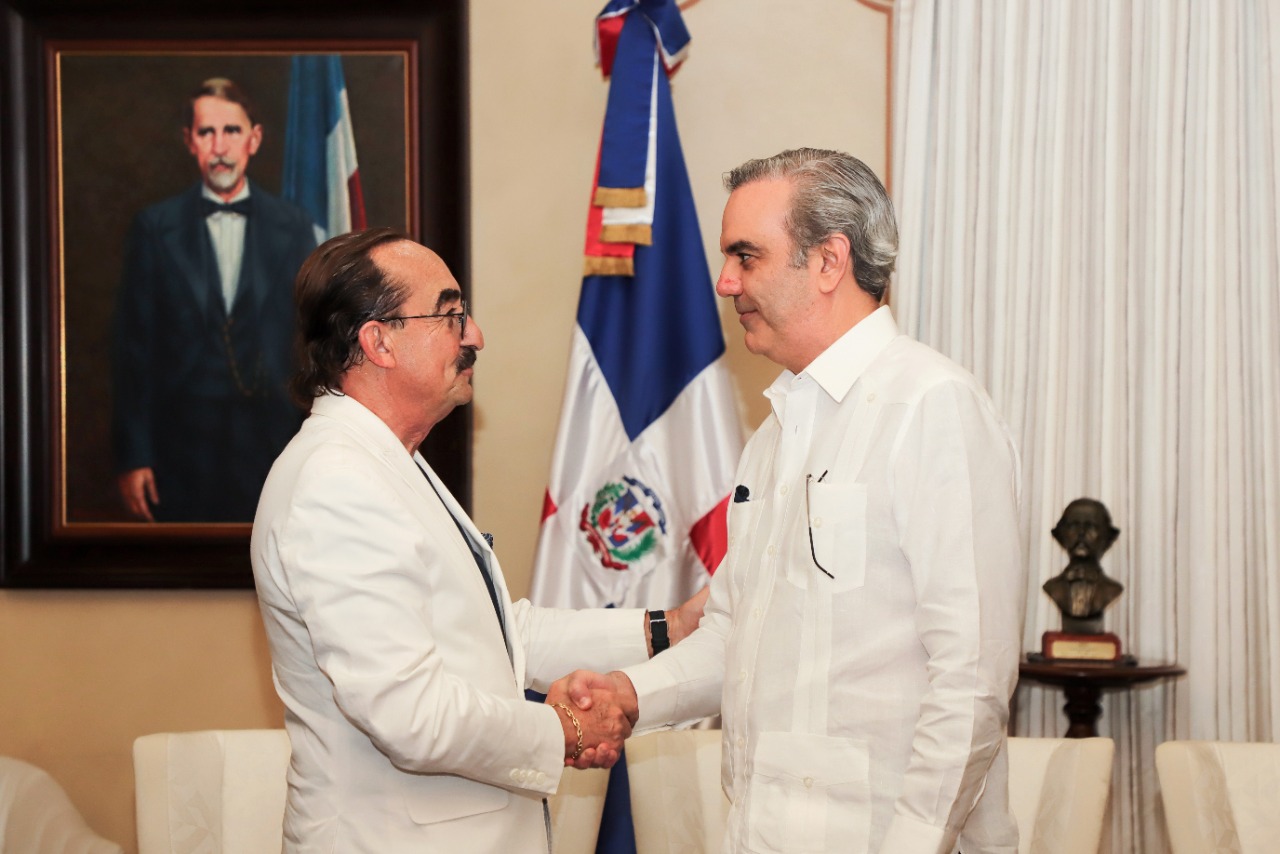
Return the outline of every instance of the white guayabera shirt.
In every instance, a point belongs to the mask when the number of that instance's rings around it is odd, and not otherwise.
[[[749,442],[739,466],[736,493],[729,512],[729,546],[699,631],[650,662],[628,669],[640,699],[640,728],[721,712],[724,730],[723,783],[732,803],[724,849],[736,852],[952,852],[958,843],[967,854],[1016,852],[1017,831],[1008,809],[1005,727],[1020,654],[1025,582],[1019,535],[1019,466],[1013,442],[986,394],[970,375],[931,349],[900,334],[888,308],[881,308],[846,333],[799,375],[785,371],[767,392],[774,411]]]

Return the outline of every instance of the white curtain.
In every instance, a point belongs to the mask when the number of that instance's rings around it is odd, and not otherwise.
[[[1099,732],[1118,741],[1109,848],[1117,853],[1167,851],[1154,759],[1155,745],[1170,738],[1270,741],[1280,735],[1280,316],[1277,200],[1280,171],[1280,4],[1259,0],[897,0],[895,18],[892,182],[903,238],[892,302],[903,328],[971,369],[988,388],[1020,443],[1026,488],[1027,650],[1039,649],[1041,632],[1060,627],[1060,614],[1039,587],[1068,561],[1049,533],[1068,501],[1085,495],[1105,502],[1122,534],[1101,564],[1127,591],[1107,612],[1106,623],[1143,662],[1179,662],[1187,676],[1105,696]],[[1018,735],[1059,735],[1065,730],[1062,695],[1053,689],[1023,685],[1014,726]]]

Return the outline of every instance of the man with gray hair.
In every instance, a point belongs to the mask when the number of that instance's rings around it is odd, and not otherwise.
[[[591,704],[587,690],[608,691],[640,730],[720,712],[723,720],[723,783],[731,805],[723,850],[761,852],[883,852],[887,854],[1014,854],[1018,834],[1008,806],[1005,727],[1020,654],[1025,585],[1019,535],[1019,466],[1014,443],[987,395],[968,372],[900,332],[883,298],[896,258],[897,233],[891,201],[867,165],[840,152],[801,149],[746,163],[728,174],[717,294],[733,300],[749,349],[786,369],[766,392],[773,410],[743,451],[728,519],[729,543],[699,630],[662,657],[603,676],[578,671],[564,685],[580,708]]]

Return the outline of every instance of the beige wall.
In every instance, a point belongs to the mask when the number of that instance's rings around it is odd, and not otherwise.
[[[592,62],[590,26],[601,0],[520,3],[474,0],[471,10],[472,257],[475,312],[486,334],[486,348],[477,366],[475,513],[483,529],[498,532],[496,544],[514,596],[527,592],[543,491],[548,474],[578,290],[585,214],[606,90]],[[135,850],[130,744],[137,735],[155,731],[279,726],[282,712],[270,685],[268,656],[252,592],[26,592],[0,592],[0,754],[16,756],[50,770],[98,832]],[[700,0],[685,13],[694,40],[688,60],[674,81],[676,109],[713,274],[718,268],[719,174],[742,160],[797,145],[835,146],[859,155],[884,175],[887,17],[854,0]],[[730,316],[726,328],[744,423],[754,425],[766,412],[759,395],[776,370],[743,352],[736,323]]]
[[[15,756],[47,770],[63,786],[95,831],[133,850],[135,843],[131,746],[135,737],[149,732],[282,726],[282,713],[271,684],[266,643],[252,591],[204,592],[17,591],[0,593],[0,754]]]

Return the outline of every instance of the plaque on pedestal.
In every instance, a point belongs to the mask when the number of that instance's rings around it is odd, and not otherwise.
[[[1045,631],[1042,637],[1042,654],[1044,659],[1111,662],[1120,661],[1122,657],[1120,640],[1114,633],[1085,634],[1054,631]]]

